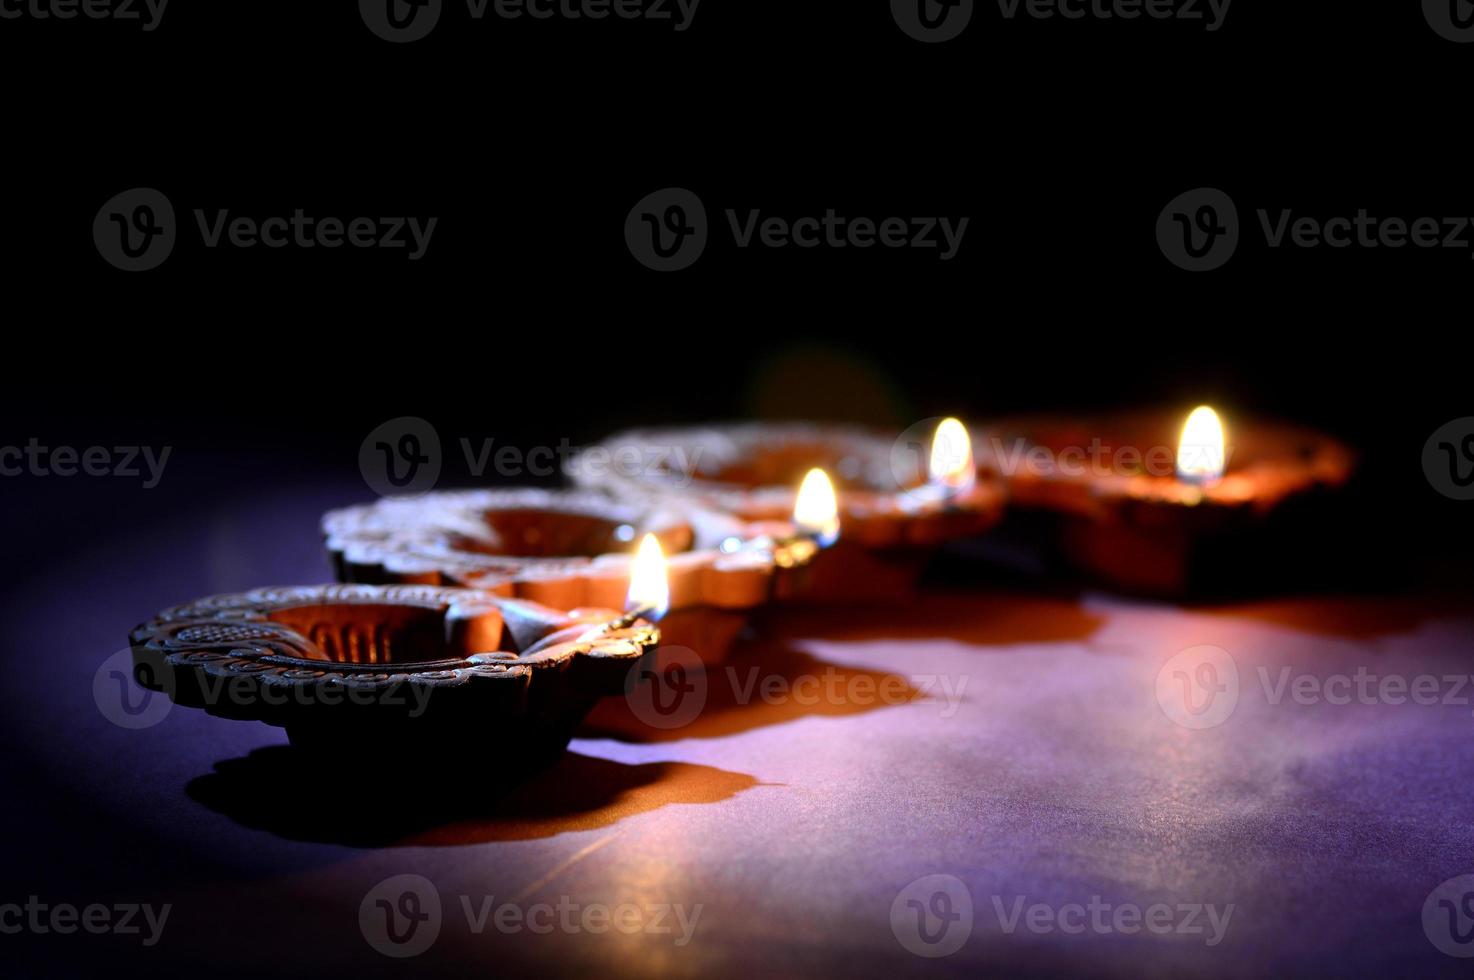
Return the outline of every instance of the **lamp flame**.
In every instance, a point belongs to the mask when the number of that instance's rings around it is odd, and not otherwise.
[[[631,565],[630,585],[626,606],[627,611],[639,611],[648,619],[657,620],[664,615],[669,606],[670,594],[666,559],[656,535],[647,533],[642,539]]]
[[[822,469],[814,468],[807,473],[799,490],[793,514],[794,523],[802,533],[812,536],[823,546],[828,546],[838,538],[840,527],[836,494],[831,480]]]
[[[950,495],[965,492],[977,480],[969,432],[959,419],[949,417],[943,420],[938,426],[933,439],[928,469],[929,478],[932,484],[940,487]]]
[[[1224,430],[1220,418],[1210,406],[1200,406],[1192,411],[1185,424],[1179,442],[1176,465],[1178,477],[1184,481],[1203,484],[1216,482],[1223,476],[1226,464]]]

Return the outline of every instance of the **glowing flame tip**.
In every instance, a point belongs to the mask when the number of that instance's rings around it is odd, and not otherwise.
[[[799,490],[793,514],[794,523],[801,532],[812,536],[823,545],[831,544],[838,537],[840,528],[837,499],[833,483],[823,469],[814,468],[807,473]]]
[[[668,610],[670,595],[666,560],[656,535],[647,533],[642,539],[632,563],[627,605],[628,611],[647,610],[646,618],[659,619]]]
[[[1214,483],[1223,476],[1226,464],[1224,427],[1216,411],[1207,405],[1194,409],[1184,425],[1179,443],[1177,457],[1177,474],[1181,480],[1197,483]]]
[[[972,485],[976,478],[976,473],[970,437],[967,429],[959,419],[948,417],[938,425],[934,436],[929,460],[928,475],[931,482],[953,493],[962,492]]]

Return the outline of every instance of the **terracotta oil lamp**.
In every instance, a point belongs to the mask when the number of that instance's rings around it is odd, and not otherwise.
[[[1241,592],[1281,574],[1313,573],[1337,494],[1354,472],[1354,454],[1337,440],[1309,430],[1276,423],[1236,420],[1226,425],[1214,409],[1203,405],[1189,413],[1145,412],[1082,420],[1043,417],[1000,421],[991,427],[979,465],[1007,481],[1015,513],[1021,521],[1049,515],[1063,559],[1101,580],[1130,591],[1168,596],[1199,592]]]
[[[637,668],[654,660],[663,576],[658,564],[624,603],[631,611],[577,609],[566,612],[477,590],[420,585],[330,585],[270,588],[206,598],[162,611],[130,633],[135,680],[177,702],[227,719],[261,721],[284,728],[293,746],[317,759],[326,773],[356,766],[403,779],[438,763],[463,769],[473,757],[487,780],[543,763],[561,754],[576,727],[599,698],[622,694]]]

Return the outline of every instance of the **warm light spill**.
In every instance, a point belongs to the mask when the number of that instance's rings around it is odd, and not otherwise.
[[[655,535],[647,533],[642,539],[632,563],[630,585],[627,600],[627,611],[646,610],[645,618],[655,620],[664,615],[669,605],[669,586],[666,560],[659,542]]]
[[[793,519],[800,531],[813,537],[822,545],[829,545],[837,539],[840,527],[836,494],[831,480],[822,469],[815,468],[809,471],[801,484],[794,510]]]
[[[1185,423],[1179,443],[1177,457],[1177,473],[1181,480],[1198,483],[1210,483],[1222,478],[1225,468],[1225,436],[1223,427],[1218,415],[1210,406],[1200,406],[1192,412]]]
[[[969,433],[964,425],[956,418],[946,418],[938,426],[933,440],[929,463],[928,473],[931,483],[944,488],[951,493],[960,493],[972,486],[976,478],[976,474]]]

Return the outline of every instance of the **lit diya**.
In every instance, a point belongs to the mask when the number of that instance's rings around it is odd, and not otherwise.
[[[623,693],[636,665],[648,665],[661,636],[655,626],[664,582],[660,566],[655,564],[628,598],[629,613],[587,609],[561,612],[536,604],[472,590],[413,585],[383,586],[347,585],[271,588],[206,598],[163,611],[130,633],[135,679],[149,689],[166,692],[175,702],[230,719],[254,720],[284,727],[292,745],[321,753],[328,765],[469,758],[472,753],[494,756],[501,770],[544,761],[562,752],[575,728],[599,698]]]
[[[1348,482],[1354,469],[1354,453],[1331,437],[1293,426],[1238,420],[1226,427],[1216,411],[1203,405],[1189,413],[1135,413],[1084,421],[1048,417],[997,422],[979,454],[980,468],[1001,475],[1008,483],[1015,514],[1027,521],[1031,512],[1057,515],[1060,547],[1066,561],[1113,584],[1133,591],[1169,595],[1192,591],[1243,591],[1272,577],[1295,576],[1313,569],[1330,516],[1329,497]]]
[[[814,539],[787,522],[753,521],[701,508],[624,503],[600,493],[535,489],[436,492],[409,499],[391,498],[327,513],[321,522],[338,579],[348,582],[396,582],[471,587],[561,608],[616,606],[630,586],[634,541],[650,535],[669,561],[670,613],[661,626],[667,644],[689,647],[708,660],[721,660],[755,607],[799,587],[796,574],[817,551]]]
[[[926,430],[924,441],[851,427],[803,423],[747,424],[713,427],[628,431],[611,437],[572,461],[572,477],[582,485],[604,489],[620,499],[655,506],[698,507],[756,522],[779,520],[791,514],[817,538],[834,545],[815,557],[805,597],[844,601],[900,598],[910,592],[925,560],[944,542],[985,532],[1000,519],[1005,498],[999,481],[978,479],[972,456],[970,436],[960,421],[947,419]],[[605,459],[622,457],[643,463],[623,470],[584,465],[585,455],[597,452]],[[835,484],[813,475],[816,470],[834,476]]]

